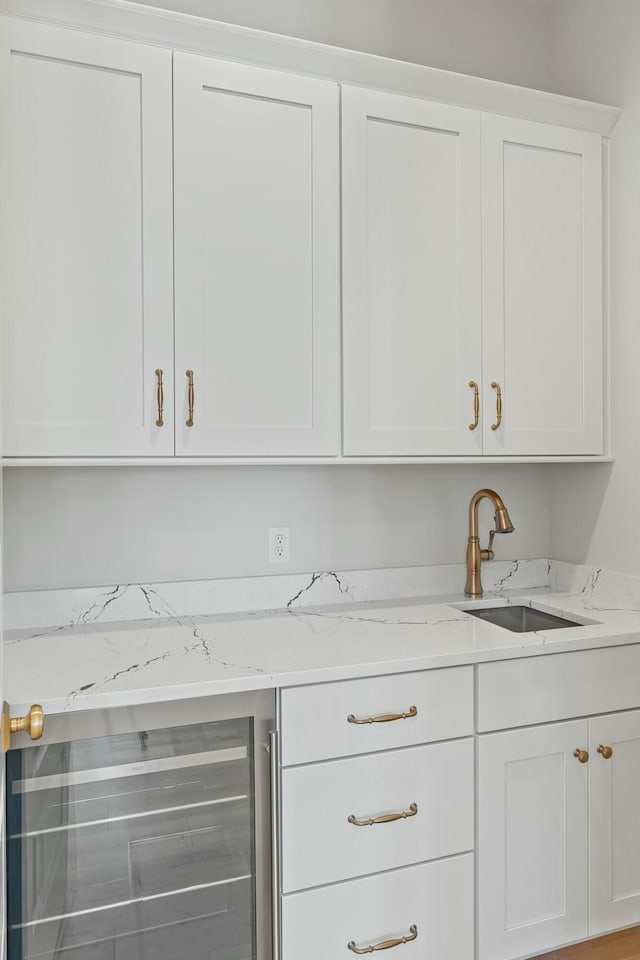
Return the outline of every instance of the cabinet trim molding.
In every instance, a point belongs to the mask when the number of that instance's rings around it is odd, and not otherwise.
[[[4,467],[38,466],[43,467],[71,466],[201,466],[268,465],[319,465],[330,466],[338,464],[346,465],[405,464],[501,464],[534,463],[574,463],[589,462],[614,463],[614,458],[608,455],[552,456],[523,456],[505,457],[478,456],[474,457],[441,456],[409,457],[390,456],[386,457],[301,457],[224,457],[208,456],[190,457],[178,456],[154,457],[4,457],[1,462]]]
[[[0,14],[103,32],[118,36],[229,59],[237,59],[277,69],[432,99],[455,105],[596,132],[609,137],[621,112],[618,108],[485,79],[299,39],[276,35],[262,31],[165,10],[131,10],[120,0],[93,0],[89,5],[82,0],[0,0]]]

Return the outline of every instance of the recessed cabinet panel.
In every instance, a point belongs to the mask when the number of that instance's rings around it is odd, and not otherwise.
[[[590,933],[594,935],[640,922],[640,710],[628,713],[599,717],[590,720],[590,819],[589,824],[590,846]]]
[[[522,864],[526,863],[532,879],[544,873],[547,883],[508,882],[506,886],[505,915],[506,930],[510,930],[563,913],[565,908],[564,881],[564,817],[548,814],[560,810],[563,802],[564,754],[560,752],[538,757],[508,761],[505,765],[505,837],[507,878],[523,880]],[[532,806],[528,795],[532,785],[536,784],[536,803]]]
[[[481,453],[481,429],[468,429],[474,422],[474,391],[468,381],[480,382],[480,117],[472,112],[405,97],[347,87],[343,91],[344,419],[344,452],[348,455],[412,455]]]
[[[540,953],[557,945],[586,937],[588,932],[587,909],[587,766],[572,755],[575,749],[587,749],[587,721],[577,721],[484,736],[479,739],[478,832],[479,960],[501,960]]]
[[[338,134],[338,96],[337,85],[189,55],[175,54],[176,363],[178,429],[176,439],[177,454],[244,455],[328,455],[338,453]],[[193,371],[192,416],[189,409],[188,369]]]
[[[597,454],[602,452],[602,182],[601,138],[597,135],[500,117],[483,117],[484,180],[483,239],[484,293],[484,408],[497,410],[497,383],[502,393],[502,420],[496,430],[490,428],[497,418],[484,418],[485,454]]]
[[[309,430],[312,426],[312,383],[309,375],[313,341],[313,307],[309,279],[312,269],[312,119],[310,106],[284,103],[256,96],[238,97],[234,92],[204,89],[201,116],[201,156],[212,175],[206,178],[206,190],[201,199],[204,208],[204,295],[208,308],[204,333],[204,358],[208,375],[200,389],[204,421],[221,429],[277,426]],[[251,263],[251,283],[240,283],[238,257],[244,268]],[[288,402],[289,391],[299,400],[295,405]],[[288,243],[274,242],[281,231]],[[279,306],[277,321],[271,309],[276,302]],[[253,172],[259,157],[260,177]]]
[[[375,431],[453,430],[456,426],[456,385],[448,376],[459,351],[459,330],[443,328],[436,352],[433,348],[433,332],[428,321],[431,304],[437,303],[441,318],[456,316],[458,304],[458,224],[450,212],[455,209],[458,189],[458,134],[372,118],[368,118],[366,183],[368,218],[368,250],[369,264],[366,295],[369,317],[370,345],[370,428]],[[441,407],[429,402],[434,394],[445,401]]]
[[[3,173],[3,377],[4,453],[8,456],[90,456],[166,454],[173,453],[172,392],[171,53],[135,44],[32,24],[9,23],[3,33],[3,89],[12,89],[6,103]],[[158,427],[156,368],[163,370],[164,424]]]

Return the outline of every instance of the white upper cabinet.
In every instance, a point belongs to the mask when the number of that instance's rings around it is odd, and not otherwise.
[[[3,105],[1,270],[3,343],[3,453],[8,457],[121,456],[167,455],[173,452],[172,379],[172,204],[171,155],[171,52],[144,45],[31,23],[7,21],[3,24],[0,64]],[[163,371],[164,425],[158,426],[156,369]]]
[[[339,446],[339,93],[333,83],[177,52],[174,63],[175,288],[176,454],[181,455],[273,456],[337,455]],[[189,411],[188,371],[193,371],[192,416]]]
[[[345,86],[342,101],[344,431],[344,455],[473,455],[482,453],[482,427],[475,428],[473,382],[481,389],[481,176],[480,115],[472,111],[402,96]]]
[[[603,447],[602,202],[602,148],[600,135],[479,113],[379,92],[347,88],[343,90],[344,448],[345,455],[418,456],[544,456],[601,454]],[[478,385],[480,415],[476,426],[473,383]]]
[[[603,453],[602,199],[602,140],[597,134],[485,114],[483,118],[483,175],[484,453],[491,455],[570,455]],[[502,418],[497,430],[497,405],[498,385],[502,395]]]
[[[558,100],[548,124],[362,87],[339,86],[339,66],[329,67],[326,80],[106,36],[4,17],[0,42],[0,286],[3,452],[8,459],[199,457],[222,458],[560,458],[603,454],[603,182],[601,134],[561,126],[581,119]],[[513,109],[527,111],[530,96],[511,91]],[[603,126],[594,108],[586,125]],[[497,91],[484,102],[504,105]]]

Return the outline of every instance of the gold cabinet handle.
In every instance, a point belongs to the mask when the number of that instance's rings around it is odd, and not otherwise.
[[[188,418],[186,422],[186,427],[193,427],[194,423],[194,408],[195,398],[193,378],[193,370],[186,370],[186,376],[188,380]]]
[[[358,826],[366,826],[387,823],[416,816],[418,811],[417,803],[411,803],[408,811],[404,811],[380,816],[375,818],[369,818],[362,820],[356,818],[355,815],[350,815],[347,819],[350,824]]]
[[[577,748],[572,755],[577,758],[581,764],[587,763],[589,759],[589,755],[588,751]]]
[[[346,944],[349,950],[359,955],[369,954],[377,951],[389,949],[404,944],[411,942],[417,939],[418,935],[417,925],[410,925],[410,934],[400,938],[388,940],[362,948],[358,948],[353,940]]]
[[[164,402],[163,379],[163,370],[159,368],[154,371],[157,379],[157,403],[158,417],[156,421],[156,426],[161,427],[163,426],[163,408]]]
[[[6,753],[9,748],[11,734],[22,732],[27,732],[32,740],[36,740],[42,737],[44,726],[44,712],[42,706],[38,704],[32,705],[29,711],[25,716],[16,718],[10,718],[8,705],[5,703],[2,716],[2,752]]]
[[[474,390],[474,422],[469,425],[469,430],[473,431],[478,427],[479,421],[480,404],[479,397],[479,391],[478,384],[474,381],[469,381],[468,386]]]
[[[417,707],[412,704],[408,712],[395,714],[388,714],[363,718],[356,718],[354,714],[347,715],[347,723],[360,725],[378,723],[383,723],[417,717]]]
[[[606,761],[612,757],[613,753],[612,747],[599,744],[597,748],[597,752],[602,755],[602,756]]]
[[[491,425],[491,430],[496,431],[500,427],[502,419],[502,393],[500,385],[496,381],[492,381],[491,387],[497,391],[496,402],[496,423]]]

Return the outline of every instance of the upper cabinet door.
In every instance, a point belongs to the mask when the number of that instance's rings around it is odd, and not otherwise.
[[[484,387],[484,454],[494,455],[597,454],[602,452],[603,354],[602,296],[602,147],[599,135],[490,115],[483,117],[483,149]],[[497,413],[498,386],[502,396],[502,416],[499,424]]]
[[[173,453],[172,378],[172,189],[171,170],[171,52],[138,44],[35,24],[4,21],[2,36],[3,143],[1,164],[2,216],[0,258],[2,278],[4,456],[138,456]],[[158,370],[162,371],[165,402],[162,418],[158,416]]]
[[[188,54],[174,55],[175,252],[176,452],[180,455],[271,456],[335,455],[339,448],[339,215],[338,87],[331,83]]]
[[[343,269],[344,451],[346,455],[414,456],[482,454],[482,430],[475,417],[475,382],[481,388],[481,175],[480,116],[470,111],[403,96],[347,87],[343,89],[342,135],[343,155]]]

